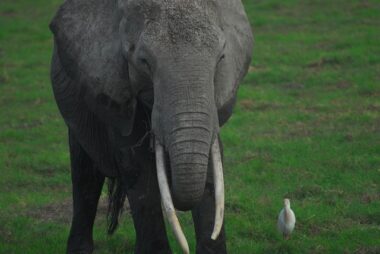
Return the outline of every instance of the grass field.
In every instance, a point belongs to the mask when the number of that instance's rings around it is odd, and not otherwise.
[[[255,36],[254,57],[248,74],[239,91],[239,98],[233,117],[221,132],[225,147],[226,211],[226,225],[229,252],[234,254],[269,253],[380,253],[380,1],[350,0],[318,1],[244,0]],[[0,254],[39,254],[64,253],[70,220],[70,203],[71,193],[66,128],[59,114],[52,95],[49,78],[49,66],[52,42],[52,36],[48,29],[48,24],[61,0],[1,0],[0,5]],[[121,227],[113,236],[106,236],[106,224],[103,206],[95,228],[96,253],[132,253],[134,245],[134,230],[130,216],[124,216]],[[289,197],[297,217],[296,229],[291,241],[284,241],[276,230],[276,219],[284,197]],[[189,214],[180,216],[193,251],[194,235]],[[179,249],[170,234],[173,248],[177,254]]]

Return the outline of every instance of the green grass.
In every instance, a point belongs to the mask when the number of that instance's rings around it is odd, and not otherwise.
[[[226,228],[230,253],[380,253],[380,1],[355,1],[351,0],[317,1],[244,0],[255,36],[255,47],[250,71],[241,87],[234,115],[222,131],[225,149],[226,209]],[[60,1],[34,0],[1,0],[0,7],[0,253],[63,253],[69,228],[68,201],[71,195],[66,129],[53,99],[49,78],[49,66],[52,42],[48,24]],[[106,235],[106,225],[104,217],[97,220],[95,229],[96,253],[133,253],[134,231],[130,217],[126,215],[116,235],[110,237]],[[284,197],[289,197],[297,217],[296,229],[290,241],[284,241],[276,231],[276,219]],[[194,234],[189,215],[180,215],[190,243],[194,247]],[[173,248],[177,254],[179,249],[170,234]]]

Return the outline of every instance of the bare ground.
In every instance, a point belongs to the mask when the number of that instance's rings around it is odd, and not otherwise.
[[[37,208],[38,209],[27,210],[25,214],[29,217],[39,220],[46,221],[58,222],[63,223],[70,223],[73,211],[72,207],[73,207],[71,198],[70,198],[58,203],[51,203],[41,207]],[[98,206],[96,220],[102,220],[106,218],[108,209],[108,199],[106,196],[102,196],[99,201]],[[127,200],[124,207],[125,211],[129,211],[129,206]]]

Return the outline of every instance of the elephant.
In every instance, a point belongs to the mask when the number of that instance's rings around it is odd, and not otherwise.
[[[108,232],[113,233],[117,227],[119,218],[123,210],[124,201],[128,200],[136,234],[135,253],[171,253],[164,221],[165,216],[183,252],[189,254],[189,248],[175,211],[191,211],[196,235],[196,253],[227,253],[224,225],[224,188],[222,158],[223,151],[219,130],[230,118],[236,101],[238,86],[247,72],[250,63],[253,44],[252,31],[241,0],[66,0],[59,8],[49,25],[54,37],[51,67],[51,78],[54,97],[68,130],[73,202],[73,216],[67,244],[67,253],[91,253],[95,250],[92,234],[98,202],[105,180],[108,179],[109,202],[108,223]]]

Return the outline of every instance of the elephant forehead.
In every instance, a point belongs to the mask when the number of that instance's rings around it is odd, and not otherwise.
[[[133,15],[138,13],[138,16],[144,19],[146,26],[144,30],[145,35],[155,41],[160,41],[168,45],[168,43],[176,45],[180,45],[184,43],[189,44],[194,48],[213,50],[218,43],[221,34],[218,28],[218,21],[217,8],[214,0],[210,0],[206,1],[202,0],[143,0],[137,1],[135,0],[128,3],[127,9],[132,10]],[[127,11],[127,15],[132,13]]]
[[[170,6],[165,11],[165,17],[167,21],[168,34],[172,40],[183,39],[190,42],[193,40],[197,40],[200,41],[204,40],[208,41],[217,40],[217,35],[215,32],[215,23],[212,18],[214,15],[202,9],[200,5],[197,5],[193,3],[185,3],[187,4]]]
[[[170,18],[175,19],[181,18],[188,17],[198,18],[205,17],[209,20],[215,19],[216,15],[216,4],[210,0],[206,1],[192,0],[194,1],[184,0],[165,0],[161,2],[161,7],[166,13]]]
[[[217,16],[216,14],[217,10],[217,5],[215,0],[148,0],[119,0],[118,5],[120,9],[125,11],[127,14],[132,12],[138,14],[146,19],[155,19],[159,16],[165,16],[170,19],[177,20],[184,17],[198,19],[203,17],[210,21],[211,20],[216,22]]]
[[[161,8],[161,12],[158,19],[151,20],[148,25],[147,32],[155,41],[157,39],[166,44],[177,45],[188,44],[192,49],[207,50],[210,54],[215,50],[220,40],[221,33],[218,29],[217,22],[217,16],[214,12],[195,2],[191,1],[172,1],[168,0],[171,4],[165,5]]]

